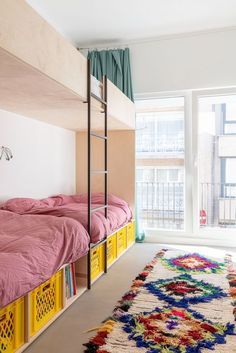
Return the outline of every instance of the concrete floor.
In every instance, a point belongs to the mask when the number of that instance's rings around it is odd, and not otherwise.
[[[158,244],[145,243],[143,244],[137,244],[133,247],[111,267],[108,273],[100,278],[93,286],[91,290],[85,293],[59,318],[24,352],[29,353],[81,353],[85,350],[82,345],[95,333],[84,333],[89,329],[97,326],[111,314],[116,303],[129,288],[132,280],[154,256],[158,250],[164,247],[171,248],[177,248],[189,251],[195,251],[205,255],[222,258],[226,252],[232,254],[235,261],[236,255],[236,249],[222,248],[187,246],[166,246]]]

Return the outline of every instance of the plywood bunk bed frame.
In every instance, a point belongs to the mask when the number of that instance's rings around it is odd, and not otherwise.
[[[77,156],[76,166],[77,170],[77,193],[87,192],[89,197],[88,208],[88,228],[90,234],[92,208],[91,203],[91,191],[101,191],[103,185],[105,197],[104,211],[107,217],[107,192],[112,193],[126,200],[134,211],[135,179],[135,111],[134,104],[114,85],[105,78],[102,85],[105,95],[100,97],[91,92],[91,75],[87,59],[59,34],[23,0],[1,0],[0,5],[0,109],[8,111],[74,131],[76,132]],[[65,264],[54,276],[31,292],[0,310],[0,353],[22,352],[58,317],[108,269],[134,242],[134,222],[131,222],[114,233],[107,236],[99,244],[90,244],[88,255],[78,260],[75,264],[77,279],[77,294],[66,300],[65,290]],[[37,322],[37,309],[32,299],[52,286],[54,290],[54,303],[48,312],[45,312],[41,321]],[[103,163],[104,167],[103,173],[99,168],[97,172],[93,173],[91,159],[99,166]],[[94,178],[104,176],[105,180],[96,182],[93,190],[92,174],[96,174]],[[101,117],[105,115],[105,127],[101,123]],[[102,152],[99,144],[102,140],[104,144]]]

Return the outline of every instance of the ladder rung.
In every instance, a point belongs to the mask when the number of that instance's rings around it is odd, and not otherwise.
[[[102,104],[107,105],[107,102],[101,98],[96,95],[92,93],[91,92],[91,97],[102,103]]]
[[[106,170],[92,170],[91,173],[94,174],[106,174],[109,172]]]
[[[108,205],[104,205],[96,208],[91,209],[91,212],[93,212],[104,209],[108,207]]]
[[[92,136],[102,139],[107,140],[107,137],[102,135],[101,135],[91,132],[91,136]]]

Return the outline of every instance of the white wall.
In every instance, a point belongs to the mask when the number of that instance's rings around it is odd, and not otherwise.
[[[217,32],[201,33],[153,41],[154,42],[138,43],[129,45],[131,52],[131,59],[134,89],[135,94],[166,91],[170,91],[191,89],[212,88],[231,86],[236,86],[236,71],[235,67],[236,63],[236,30],[226,30]]]
[[[66,193],[70,194],[75,192],[75,133],[47,124],[4,111],[0,111],[0,146],[5,146],[10,148],[13,152],[14,158],[8,163],[4,158],[0,162],[0,201],[15,197],[27,197],[40,198],[59,193]]]
[[[133,79],[134,93],[139,94],[194,89],[215,88],[236,86],[236,71],[235,67],[236,63],[236,29],[227,29],[205,32],[199,32],[176,36],[163,37],[155,40],[124,45],[118,45],[114,43],[96,46],[99,48],[106,48],[129,47],[131,55],[131,65]],[[82,50],[82,53],[86,56],[88,50]]]

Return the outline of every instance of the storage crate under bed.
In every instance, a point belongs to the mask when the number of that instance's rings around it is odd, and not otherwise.
[[[24,297],[15,301],[4,308],[0,310],[0,353],[13,353],[24,344]]]
[[[30,336],[33,336],[35,334],[53,318],[57,312],[61,311],[63,304],[63,284],[63,272],[64,271],[60,270],[47,281],[36,288],[30,292]]]
[[[91,279],[92,283],[97,279],[105,272],[106,264],[108,269],[126,250],[128,248],[134,243],[135,239],[135,222],[131,222],[126,225],[117,231],[113,234],[109,235],[106,241],[106,257],[105,254],[105,243],[100,244],[94,247],[91,251],[91,258],[90,262],[91,270]],[[105,256],[107,262],[105,265]]]

